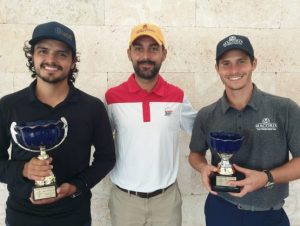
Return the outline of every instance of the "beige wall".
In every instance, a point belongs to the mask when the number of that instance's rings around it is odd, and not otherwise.
[[[31,80],[30,75],[25,65],[26,61],[22,49],[24,41],[30,39],[33,28],[39,23],[55,20],[69,25],[76,33],[78,49],[81,54],[80,71],[76,86],[91,94],[101,98],[108,87],[115,85],[127,78],[132,68],[127,58],[126,51],[130,29],[135,24],[146,21],[153,22],[161,26],[166,36],[168,52],[167,59],[162,68],[162,74],[170,81],[185,89],[196,110],[216,100],[222,93],[223,87],[214,70],[214,59],[216,43],[222,38],[233,33],[247,35],[252,41],[258,61],[258,67],[254,76],[255,83],[262,89],[274,94],[290,97],[300,104],[300,53],[300,0],[274,0],[270,1],[252,0],[242,0],[238,1],[230,0],[147,0],[143,1],[127,0],[75,0],[71,1],[51,0],[0,0],[0,96],[16,91],[28,85]],[[200,183],[199,175],[191,169],[187,161],[189,137],[183,133],[181,143],[181,165],[179,175],[179,182],[183,197],[183,226],[204,226],[203,206],[206,194]],[[107,207],[107,201],[110,191],[110,181],[106,178],[93,189],[93,226],[110,226],[109,213]],[[299,191],[300,181],[291,183],[290,197],[286,201],[285,207],[291,221],[292,226],[300,226],[300,195]],[[5,209],[5,203],[7,192],[4,184],[0,184],[0,226],[4,225]]]

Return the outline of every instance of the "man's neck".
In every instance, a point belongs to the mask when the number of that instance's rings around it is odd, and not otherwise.
[[[153,79],[150,80],[141,78],[135,75],[135,79],[138,85],[144,90],[149,93],[152,91],[158,80],[159,76],[160,75],[156,75]]]
[[[52,107],[56,106],[63,101],[64,101],[68,94],[69,90],[69,86],[67,81],[65,81],[55,84],[50,84],[46,82],[39,80],[37,81],[36,90],[36,95],[37,97],[41,102],[46,104]]]
[[[240,90],[232,90],[226,89],[226,95],[230,106],[238,110],[242,110],[246,107],[250,100],[252,96],[253,88],[253,84],[251,84],[247,86]]]

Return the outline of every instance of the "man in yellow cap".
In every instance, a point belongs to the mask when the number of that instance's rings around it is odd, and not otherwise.
[[[190,103],[181,89],[165,81],[159,73],[160,68],[167,55],[164,38],[160,28],[153,24],[146,23],[138,25],[132,29],[127,53],[129,59],[132,63],[134,70],[127,81],[108,90],[105,96],[107,104],[108,112],[115,135],[116,153],[117,157],[115,166],[111,172],[111,179],[114,185],[112,189],[109,205],[113,226],[128,226],[132,225],[139,226],[145,225],[160,226],[181,226],[181,210],[182,200],[176,180],[179,162],[179,134],[180,128],[191,134],[193,122],[196,114]]]

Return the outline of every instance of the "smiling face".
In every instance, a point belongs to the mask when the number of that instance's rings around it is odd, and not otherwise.
[[[41,79],[43,81],[48,83],[55,84],[62,82],[67,82],[67,80],[70,70],[74,68],[74,63],[72,57],[72,53],[69,47],[62,42],[55,40],[49,39],[45,39],[38,42],[34,47],[33,60],[35,70],[37,74],[37,79]]]
[[[221,57],[215,67],[221,79],[225,86],[226,90],[241,90],[247,87],[252,86],[252,73],[255,69],[257,64],[257,60],[255,59],[252,61],[248,55],[244,52],[238,49],[234,49],[227,52]]]
[[[155,78],[158,74],[162,63],[166,57],[167,51],[161,46],[152,38],[148,36],[142,36],[137,38],[130,47],[127,52],[128,56],[132,63],[136,76],[142,79],[147,80],[151,80]]]

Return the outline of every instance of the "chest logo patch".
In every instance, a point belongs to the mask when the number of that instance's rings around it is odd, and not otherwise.
[[[170,107],[166,107],[165,110],[165,114],[163,115],[167,116],[170,116],[173,112],[173,111]]]
[[[260,131],[261,130],[277,130],[277,123],[275,122],[271,122],[269,118],[265,117],[267,118],[263,118],[261,123],[257,123],[255,126],[256,130]]]

